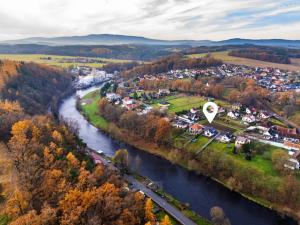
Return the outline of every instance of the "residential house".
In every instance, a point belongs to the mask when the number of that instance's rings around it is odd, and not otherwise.
[[[261,111],[258,116],[260,119],[267,119],[271,117],[271,115],[266,111]]]
[[[125,99],[124,97],[122,101],[124,106],[133,104],[134,103],[134,99],[128,98],[130,97],[125,97]]]
[[[247,114],[252,114],[251,110],[248,108],[246,108],[245,111]]]
[[[242,106],[240,103],[236,103],[232,105],[232,109],[233,111],[237,111],[241,110]]]
[[[242,121],[247,123],[250,124],[255,122],[256,120],[255,116],[251,115],[246,115],[242,117]]]
[[[223,107],[218,107],[218,115],[223,115],[227,112],[226,111]]]
[[[299,169],[300,167],[299,161],[297,159],[291,158],[284,164],[284,167],[288,168],[292,170]]]
[[[160,96],[165,96],[170,94],[170,90],[168,89],[159,89],[158,94]]]
[[[299,139],[300,135],[298,133],[296,128],[287,128],[279,126],[275,125],[277,126],[273,126],[270,128],[280,136],[282,137],[293,138]]]
[[[121,96],[117,94],[113,93],[107,93],[106,96],[107,100],[111,102],[113,102],[117,101],[121,99]]]
[[[194,135],[196,135],[202,133],[202,132],[204,128],[203,126],[197,123],[196,123],[192,125],[191,125],[189,129],[189,132]]]
[[[225,134],[220,135],[219,140],[220,142],[225,143],[229,143],[233,140],[234,136],[232,134],[228,133],[223,133]]]
[[[239,118],[240,114],[237,112],[233,111],[229,111],[227,114],[227,116],[231,118],[231,119],[235,119],[235,120]]]
[[[172,126],[180,129],[186,129],[187,128],[189,124],[183,121],[179,121],[181,120],[177,121],[173,123],[172,122]]]
[[[207,137],[212,137],[218,134],[218,132],[215,128],[211,127],[206,127],[205,126],[203,135]]]
[[[200,110],[193,108],[187,113],[188,120],[189,118],[191,121],[195,121],[194,122],[199,120],[200,118]]]

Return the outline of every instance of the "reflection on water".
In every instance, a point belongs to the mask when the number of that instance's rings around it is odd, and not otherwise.
[[[60,115],[68,119],[77,121],[79,128],[79,135],[90,148],[101,151],[110,156],[113,156],[116,150],[122,148],[127,148],[132,159],[138,158],[139,163],[138,169],[141,174],[148,177],[163,187],[165,191],[169,193],[179,200],[184,203],[188,203],[192,209],[201,215],[209,218],[209,209],[214,206],[219,206],[223,208],[226,214],[230,219],[233,225],[291,225],[297,223],[290,219],[283,219],[274,212],[249,201],[238,194],[227,189],[212,180],[188,171],[163,159],[114,140],[97,129],[88,123],[81,114],[77,111],[75,106],[76,102],[76,96],[74,95],[65,100],[60,107]],[[78,96],[82,96],[100,87],[94,87],[86,90],[77,92]]]

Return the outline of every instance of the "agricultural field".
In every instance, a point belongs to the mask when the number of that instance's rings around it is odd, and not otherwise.
[[[105,130],[108,126],[108,122],[102,117],[98,114],[98,103],[100,99],[99,91],[94,91],[96,92],[92,92],[85,96],[83,98],[79,103],[81,108],[82,108],[83,113],[87,115],[87,118],[89,118],[91,123],[95,125],[97,127]]]
[[[269,67],[281,69],[286,70],[296,71],[300,71],[300,59],[291,59],[292,63],[293,64],[281,64],[277,63],[267,62],[251,59],[244,58],[231,56],[228,55],[228,51],[225,51],[221,52],[212,52],[211,54],[214,58],[219,59],[226,63],[240,65],[244,65],[254,67]],[[188,55],[188,57],[197,58],[205,57],[204,56],[208,54],[204,53],[202,54],[194,54]]]
[[[43,64],[60,67],[67,68],[71,66],[88,66],[96,68],[100,68],[104,66],[105,64],[110,63],[117,63],[130,62],[127,60],[122,60],[112,59],[100,58],[82,57],[64,56],[54,55],[32,54],[0,54],[0,59],[7,59],[16,61],[33,62]],[[95,60],[100,61],[100,62],[87,63],[77,62],[70,62],[70,60],[75,58],[79,58]]]

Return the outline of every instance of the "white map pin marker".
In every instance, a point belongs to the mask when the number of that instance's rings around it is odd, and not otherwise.
[[[208,102],[204,104],[203,108],[203,112],[210,124],[211,122],[212,124],[212,122],[214,119],[218,111],[218,107],[216,103],[212,102]],[[209,107],[210,107],[214,110],[213,111],[209,111],[208,108]]]

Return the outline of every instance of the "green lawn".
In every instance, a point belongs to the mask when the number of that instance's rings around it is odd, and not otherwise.
[[[206,137],[202,136],[199,136],[195,142],[191,142],[186,146],[187,150],[194,153],[196,152],[204,146],[210,139]]]
[[[170,103],[169,112],[175,112],[173,113],[179,112],[185,110],[189,110],[192,108],[199,108],[199,107],[204,105],[206,101],[205,102],[204,98],[196,96],[187,96],[185,97],[181,97],[173,99],[168,101]]]
[[[104,62],[98,63],[79,63],[73,62],[75,63],[69,62],[61,62],[62,59],[78,58],[80,57],[74,56],[64,56],[54,55],[34,54],[0,54],[0,59],[8,59],[17,61],[32,62],[54,66],[58,66],[60,67],[67,68],[71,66],[89,66],[97,68],[101,68],[104,65],[111,62],[118,62],[120,63],[125,62],[129,62],[129,60],[123,60],[111,59],[102,58],[82,57],[79,58],[86,58],[95,59],[103,61]],[[51,57],[51,60],[43,59],[43,58]]]
[[[176,95],[174,96],[170,96],[160,99],[152,101],[151,104],[155,107],[159,107],[158,104],[163,100],[165,100],[169,102],[170,103],[169,110],[167,111],[175,113],[178,112],[185,110],[189,110],[192,108],[198,108],[203,106],[207,101],[204,97],[200,96],[192,96],[180,95]],[[230,105],[230,104],[224,101],[220,100],[215,100],[215,103],[220,106],[227,107],[231,106]]]
[[[87,104],[83,105],[81,105],[83,111],[87,116],[92,124],[101,129],[102,129],[106,130],[108,127],[108,122],[102,117],[98,114],[98,101],[100,100],[100,96],[98,95],[97,97],[93,96],[96,95],[92,92],[85,96],[84,97],[82,102],[88,102]],[[90,103],[87,101],[91,101]],[[90,97],[92,98],[89,98]]]
[[[266,174],[272,175],[273,176],[278,177],[278,173],[274,170],[272,161],[271,160],[271,156],[273,152],[277,150],[281,150],[282,149],[272,146],[268,145],[264,145],[265,150],[263,154],[261,155],[257,154],[253,156],[251,161],[246,160],[243,153],[235,154],[233,153],[234,145],[233,143],[229,145],[215,141],[213,141],[209,146],[209,148],[212,148],[216,150],[224,153],[224,152],[235,160],[236,160],[240,163],[245,164],[245,166],[258,168],[260,170]]]

